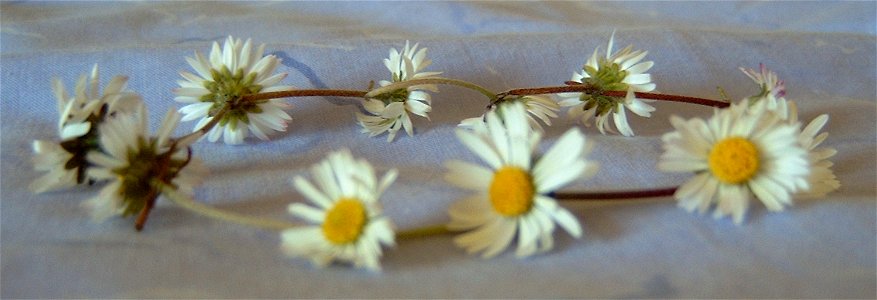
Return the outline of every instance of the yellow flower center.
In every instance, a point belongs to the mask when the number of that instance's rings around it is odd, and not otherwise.
[[[323,233],[327,240],[335,244],[344,244],[356,241],[363,231],[367,218],[365,208],[361,202],[354,198],[341,198],[327,213],[322,228]]]
[[[530,174],[518,167],[509,166],[505,166],[496,171],[492,182],[489,188],[489,197],[494,209],[499,213],[505,216],[513,217],[528,212],[531,208],[533,204],[533,198],[535,191]]]
[[[747,139],[739,137],[733,137],[724,139],[715,144],[709,154],[708,161],[709,167],[713,175],[723,183],[732,184],[737,184],[748,180],[756,174],[760,166],[759,155],[758,151],[755,145]]]

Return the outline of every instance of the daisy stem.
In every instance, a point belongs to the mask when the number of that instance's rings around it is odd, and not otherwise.
[[[271,99],[277,98],[298,97],[323,96],[328,96],[351,97],[360,98],[364,97],[367,93],[366,91],[354,90],[291,90],[289,91],[283,91],[269,92],[245,95],[241,99],[246,102]]]
[[[299,227],[300,225],[283,221],[262,219],[229,212],[196,202],[191,198],[180,193],[173,187],[156,180],[152,183],[160,188],[163,195],[172,202],[184,208],[201,215],[224,221],[271,230],[283,230],[291,228]],[[451,232],[443,225],[438,225],[399,232],[396,236],[399,239],[413,239],[430,236],[446,234]]]
[[[229,212],[196,202],[192,199],[180,193],[171,186],[157,181],[152,182],[159,187],[166,198],[178,205],[193,212],[212,218],[239,224],[273,230],[282,230],[300,226],[299,225],[287,222],[275,220],[256,218]]]
[[[395,236],[399,239],[414,239],[419,238],[436,235],[441,235],[451,233],[444,225],[435,225],[437,226],[432,226],[413,229],[411,230],[398,232]]]
[[[461,80],[439,77],[430,77],[428,78],[423,78],[407,80],[393,83],[389,85],[374,89],[366,93],[364,97],[368,98],[406,88],[412,86],[430,84],[437,84],[454,85],[471,89],[477,91],[487,97],[493,102],[497,98],[497,94],[479,85]]]
[[[567,82],[567,86],[558,86],[531,88],[513,89],[499,94],[499,99],[508,95],[522,96],[527,95],[549,94],[575,92],[590,93],[598,92],[598,90],[588,85],[574,82]],[[674,95],[654,93],[635,92],[636,97],[642,99],[647,99],[665,101],[689,103],[722,108],[730,105],[728,102],[717,100],[693,97]],[[602,91],[602,95],[614,97],[626,97],[626,91]]]
[[[673,187],[671,188],[667,188],[651,190],[628,191],[610,192],[559,192],[553,193],[553,197],[559,200],[632,200],[642,198],[664,197],[671,196],[674,194],[678,187]]]
[[[138,215],[135,221],[135,228],[137,232],[142,231],[147,221],[149,215],[154,206],[155,202],[157,199],[158,193],[156,189],[151,189],[149,193],[145,198],[147,199],[147,203]]]

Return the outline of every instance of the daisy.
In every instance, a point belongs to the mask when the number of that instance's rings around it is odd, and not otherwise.
[[[597,170],[596,163],[585,159],[585,155],[591,151],[592,144],[587,143],[583,134],[576,127],[567,131],[545,155],[533,162],[533,155],[541,136],[540,132],[532,131],[527,124],[523,103],[511,103],[487,114],[486,123],[476,123],[474,131],[458,129],[456,133],[460,141],[487,163],[487,167],[454,160],[445,163],[449,171],[445,177],[448,182],[462,188],[472,190],[477,193],[452,204],[449,208],[450,221],[448,228],[455,231],[469,231],[454,238],[454,243],[471,253],[482,252],[482,257],[487,258],[495,256],[507,248],[517,234],[517,245],[516,256],[524,257],[553,248],[553,233],[556,223],[574,237],[581,237],[581,228],[575,217],[567,210],[559,206],[556,200],[549,196],[551,192],[579,178],[592,176]]]
[[[533,130],[542,131],[544,130],[537,120],[537,118],[550,127],[551,123],[550,118],[556,118],[559,107],[557,103],[547,96],[539,95],[530,95],[517,98],[506,99],[499,103],[495,103],[491,105],[486,113],[478,117],[465,119],[457,125],[465,128],[472,128],[475,123],[483,123],[488,112],[496,110],[496,107],[503,103],[512,102],[523,102],[526,108],[528,123]]]
[[[655,90],[655,84],[651,82],[651,75],[646,72],[654,65],[652,61],[641,62],[648,52],[641,50],[632,51],[632,45],[612,54],[614,32],[609,41],[605,56],[600,57],[598,47],[583,68],[582,72],[573,74],[571,81],[582,83],[595,88],[596,92],[592,94],[584,93],[566,93],[558,94],[563,100],[558,103],[562,106],[570,108],[568,113],[571,118],[580,118],[583,125],[590,126],[588,122],[593,116],[599,131],[604,134],[608,131],[613,132],[608,122],[610,114],[616,127],[623,136],[633,136],[634,134],[628,123],[625,108],[642,117],[650,117],[655,108],[646,103],[654,100],[636,99],[634,92],[649,92]],[[628,91],[624,98],[599,95],[603,91]]]
[[[368,133],[371,138],[388,131],[387,141],[392,142],[400,129],[404,129],[409,136],[413,135],[413,126],[408,112],[427,118],[431,108],[431,96],[425,91],[438,92],[437,86],[430,84],[426,85],[416,85],[377,96],[371,99],[366,99],[363,104],[364,109],[370,114],[357,113],[357,120],[363,128],[362,133]],[[427,48],[418,49],[418,43],[412,47],[407,40],[406,44],[401,53],[394,48],[390,49],[389,59],[384,59],[384,63],[392,75],[392,81],[383,80],[378,83],[382,86],[386,86],[396,82],[426,78],[441,74],[441,72],[420,72],[432,63],[426,56]]]
[[[379,259],[382,254],[381,245],[394,246],[394,235],[393,226],[388,218],[383,216],[379,198],[386,188],[395,180],[397,173],[395,169],[388,171],[378,183],[373,167],[367,161],[354,159],[347,149],[329,154],[327,159],[313,166],[312,173],[318,188],[302,177],[297,176],[292,180],[295,188],[317,206],[315,207],[295,202],[289,206],[289,212],[316,225],[289,229],[281,233],[283,251],[288,255],[294,257],[306,257],[319,267],[323,267],[335,260],[352,263],[356,267],[364,267],[373,271],[380,270]]]
[[[186,140],[174,142],[170,138],[180,118],[175,109],[171,109],[164,118],[156,137],[149,137],[148,132],[146,109],[141,107],[135,114],[120,116],[101,126],[100,146],[103,152],[92,152],[86,157],[93,166],[91,173],[95,178],[109,181],[97,196],[83,202],[82,206],[88,210],[95,221],[99,222],[116,215],[128,216],[139,213],[153,203],[159,195],[160,187],[156,187],[156,181],[172,186],[184,193],[191,194],[193,186],[199,183],[203,174],[203,168],[197,160],[191,156]]]
[[[818,133],[827,123],[830,117],[826,114],[822,114],[812,120],[798,135],[798,143],[807,153],[811,168],[811,172],[805,183],[798,185],[802,190],[798,195],[808,197],[821,197],[839,188],[840,183],[831,169],[833,163],[828,159],[834,156],[837,152],[834,148],[826,147],[818,147],[828,136],[828,132]],[[773,113],[788,124],[798,124],[798,112],[796,102],[785,99],[785,86],[784,81],[778,79],[778,75],[761,64],[759,73],[752,69],[740,68],[743,72],[760,86],[761,92],[757,95],[748,97],[738,104],[732,105],[732,109],[745,110],[756,113],[767,111]]]
[[[187,62],[196,71],[197,75],[184,71],[180,73],[185,80],[177,80],[180,87],[175,89],[176,101],[188,104],[179,110],[184,115],[182,122],[200,119],[193,131],[198,131],[212,120],[217,113],[225,106],[228,110],[218,124],[210,130],[207,136],[209,141],[215,142],[222,136],[225,144],[241,144],[250,131],[261,140],[268,140],[267,134],[271,131],[285,131],[291,118],[284,110],[292,107],[281,99],[258,100],[253,102],[240,100],[244,95],[268,92],[290,90],[294,87],[278,84],[287,76],[286,72],[273,74],[281,60],[272,55],[263,56],[265,45],[263,44],[254,50],[250,39],[244,41],[228,36],[221,50],[218,42],[214,42],[209,56],[209,60],[196,51],[195,58],[186,57]]]
[[[121,113],[129,113],[141,100],[138,95],[126,89],[127,76],[114,76],[101,93],[99,89],[99,77],[98,66],[94,65],[90,74],[81,76],[74,89],[72,96],[68,95],[63,83],[57,78],[53,79],[52,88],[57,101],[57,109],[59,113],[58,132],[61,142],[42,140],[35,140],[32,145],[34,153],[33,161],[35,170],[47,172],[28,187],[34,192],[38,193],[70,187],[87,182],[91,183],[95,180],[89,176],[88,170],[90,166],[86,158],[87,153],[98,150],[97,140],[99,136],[98,128],[108,117]]]
[[[806,151],[798,144],[799,125],[787,124],[772,113],[738,113],[733,109],[715,110],[713,117],[706,121],[699,118],[684,120],[676,116],[671,116],[671,124],[676,130],[663,136],[665,150],[658,164],[659,169],[666,172],[696,172],[695,177],[679,187],[674,196],[679,202],[679,206],[689,211],[697,209],[703,214],[714,202],[716,206],[713,216],[719,218],[730,214],[736,224],[742,223],[750,199],[753,195],[763,203],[769,211],[782,211],[785,205],[791,205],[791,195],[799,190],[810,172]]]

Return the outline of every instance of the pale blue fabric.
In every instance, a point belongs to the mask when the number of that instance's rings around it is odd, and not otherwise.
[[[136,3],[54,3],[2,2],[2,86],[0,90],[2,141],[0,298],[111,297],[234,297],[381,297],[698,298],[702,297],[763,298],[875,298],[875,119],[875,2],[717,2],[569,2],[535,3],[439,2],[224,3],[202,2]],[[304,88],[365,88],[369,81],[389,78],[381,59],[408,39],[428,48],[433,70],[496,90],[561,84],[584,63],[595,47],[603,47],[614,29],[618,47],[630,44],[649,51],[654,81],[661,92],[716,98],[719,85],[737,100],[758,90],[736,67],[766,64],[786,80],[789,99],[799,102],[802,118],[808,121],[823,112],[831,115],[827,145],[838,149],[834,169],[844,187],[825,198],[799,201],[784,213],[769,213],[755,201],[743,226],[682,211],[668,198],[626,202],[562,203],[581,221],[585,234],[578,241],[559,231],[554,251],[522,260],[507,253],[489,261],[469,256],[452,244],[452,235],[401,242],[382,259],[384,273],[376,274],[336,265],[319,271],[303,260],[286,258],[279,250],[279,234],[206,219],[169,204],[155,210],[145,231],[135,234],[131,219],[116,219],[93,225],[78,204],[96,193],[96,186],[34,196],[25,187],[39,175],[30,164],[32,139],[55,139],[55,101],[48,82],[55,75],[71,87],[78,76],[98,62],[104,84],[112,75],[127,74],[132,88],[146,98],[153,130],[167,109],[178,106],[171,93],[182,70],[190,70],[183,57],[209,50],[210,42],[232,35],[268,44],[267,50],[282,58],[287,83]],[[443,162],[449,159],[477,160],[452,134],[457,121],[481,114],[486,102],[479,94],[455,87],[441,87],[430,120],[415,117],[416,135],[387,144],[384,137],[368,138],[354,122],[355,100],[339,98],[295,98],[290,129],[267,142],[252,140],[239,147],[202,142],[193,147],[212,173],[196,192],[198,201],[256,216],[291,219],[285,211],[287,204],[304,200],[287,182],[334,149],[348,148],[383,171],[398,167],[401,176],[384,197],[385,210],[401,230],[446,222],[446,205],[467,193],[443,183]],[[577,182],[564,190],[636,189],[677,185],[688,176],[656,172],[661,134],[670,130],[669,115],[708,117],[710,109],[691,105],[656,103],[658,110],[651,119],[630,117],[638,137],[602,136],[592,128],[584,130],[596,147],[591,157],[602,165],[597,177]],[[543,150],[575,122],[560,118],[548,131]],[[194,124],[184,122],[176,133],[187,133]]]

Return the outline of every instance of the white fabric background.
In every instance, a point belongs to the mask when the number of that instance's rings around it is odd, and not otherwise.
[[[2,229],[0,298],[107,297],[448,297],[558,297],[665,298],[690,297],[875,298],[875,127],[875,2],[789,3],[692,2],[424,3],[371,2],[361,3],[2,3],[0,114],[1,141],[0,222]],[[723,86],[735,100],[758,91],[736,67],[766,64],[787,81],[788,99],[798,101],[805,121],[825,112],[831,115],[827,145],[838,149],[834,170],[844,186],[824,199],[803,200],[782,214],[771,214],[755,202],[743,226],[678,210],[670,198],[625,202],[562,203],[580,219],[585,235],[578,241],[559,231],[555,251],[521,260],[507,253],[489,261],[467,255],[444,236],[401,242],[382,259],[384,273],[376,274],[340,266],[317,270],[303,260],[286,258],[279,250],[279,234],[206,219],[168,204],[155,210],[145,231],[136,234],[131,219],[116,219],[93,225],[78,204],[98,191],[96,187],[80,187],[70,191],[33,195],[25,187],[40,174],[32,170],[30,144],[33,139],[54,139],[57,113],[49,82],[56,75],[69,87],[95,63],[99,63],[104,84],[115,74],[130,75],[130,87],[146,98],[153,130],[166,110],[176,105],[171,92],[192,51],[209,52],[209,43],[227,36],[251,37],[284,60],[281,70],[291,73],[285,82],[304,88],[366,88],[368,81],[389,78],[382,61],[390,47],[402,47],[406,38],[429,48],[433,70],[499,91],[512,88],[559,85],[581,66],[596,46],[603,47],[614,28],[618,45],[636,44],[656,63],[651,72],[660,92],[716,98],[715,86]],[[196,193],[198,201],[256,216],[287,218],[286,205],[303,199],[287,182],[332,150],[347,147],[382,171],[398,167],[401,176],[384,197],[386,212],[401,229],[446,222],[445,207],[465,193],[442,182],[445,159],[478,160],[453,138],[457,121],[480,114],[487,101],[476,92],[445,86],[435,97],[431,121],[415,117],[416,135],[387,144],[384,137],[368,138],[354,122],[355,100],[339,98],[295,98],[290,129],[267,142],[252,140],[240,147],[202,142],[194,147],[212,173]],[[668,115],[709,117],[710,108],[657,102],[658,112],[650,119],[632,118],[637,137],[603,136],[589,128],[585,132],[597,145],[591,157],[603,165],[597,177],[570,185],[565,190],[637,189],[678,185],[688,176],[659,173],[654,167],[660,152],[660,135],[670,130]],[[548,130],[545,148],[574,122],[560,119]],[[184,122],[176,133],[187,133],[194,124]]]

